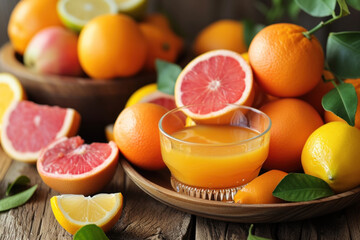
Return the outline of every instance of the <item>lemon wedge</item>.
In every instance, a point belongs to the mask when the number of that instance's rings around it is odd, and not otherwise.
[[[80,195],[66,194],[52,197],[50,200],[52,210],[56,219],[63,228],[71,234],[74,234],[82,227],[89,224],[95,224],[101,228],[106,232],[112,228],[120,218],[123,206],[123,197],[121,193],[105,194],[103,193],[95,195],[92,197],[87,197]]]
[[[75,31],[80,32],[84,25],[92,19],[98,16],[106,14],[114,14],[118,12],[118,7],[114,0],[59,0],[57,6],[57,10],[58,14],[64,25],[70,29]]]

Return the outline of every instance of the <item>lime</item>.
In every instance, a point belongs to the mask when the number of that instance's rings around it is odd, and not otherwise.
[[[123,13],[128,15],[136,19],[137,20],[141,20],[145,15],[147,8],[147,0],[115,0],[116,3],[118,7],[118,11],[121,13]]]
[[[81,30],[87,22],[96,17],[105,14],[109,14],[113,13],[114,14],[118,12],[118,7],[114,0],[59,0],[57,7],[57,11],[60,18],[65,26],[72,30],[77,31],[75,32],[80,32]]]

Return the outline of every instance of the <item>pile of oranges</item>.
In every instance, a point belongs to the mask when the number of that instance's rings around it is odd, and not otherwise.
[[[98,16],[89,21],[81,30],[78,36],[77,53],[82,70],[91,78],[98,79],[110,79],[118,77],[124,77],[133,76],[143,70],[154,71],[155,66],[154,63],[157,58],[171,62],[175,62],[183,49],[183,39],[174,33],[170,26],[168,19],[163,14],[155,13],[146,15],[140,22],[129,15],[121,13],[114,14],[106,14]],[[24,54],[28,45],[38,32],[47,28],[57,26],[66,29],[58,14],[57,5],[58,0],[32,0],[30,1],[20,1],[12,11],[8,27],[8,33],[10,41],[16,52],[20,54]]]

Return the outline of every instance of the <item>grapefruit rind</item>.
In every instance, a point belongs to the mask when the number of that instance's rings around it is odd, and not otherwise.
[[[123,195],[120,193],[114,193],[110,194],[98,194],[93,196],[92,198],[98,198],[104,195],[109,195],[114,196],[115,200],[116,200],[114,205],[112,209],[108,211],[105,217],[94,222],[88,222],[90,221],[83,222],[75,220],[69,216],[69,214],[65,211],[60,202],[61,198],[82,198],[90,200],[92,197],[86,197],[82,195],[64,194],[66,195],[55,196],[50,199],[52,211],[56,219],[63,228],[71,234],[75,234],[82,226],[89,224],[95,224],[101,228],[106,232],[112,228],[116,223],[120,217],[122,212],[123,206]],[[85,204],[80,205],[84,206]]]
[[[1,144],[4,151],[11,157],[15,160],[31,163],[36,163],[37,160],[41,151],[41,150],[34,152],[19,152],[14,148],[12,143],[8,137],[7,138],[6,130],[10,123],[9,122],[10,115],[17,106],[20,101],[14,101],[8,108],[4,115],[0,133],[1,133]],[[73,109],[67,108],[63,126],[62,126],[61,130],[57,133],[56,138],[64,136],[71,136],[75,135],[79,127],[80,123],[80,116],[78,112]]]
[[[182,92],[181,87],[184,77],[199,63],[207,60],[212,57],[217,56],[221,56],[230,57],[238,61],[243,70],[246,74],[244,79],[245,83],[245,88],[241,97],[237,101],[233,102],[227,102],[228,105],[220,110],[211,112],[206,114],[199,114],[189,110],[188,108],[183,110],[186,115],[192,119],[204,122],[210,121],[208,122],[217,121],[213,120],[229,113],[235,109],[236,105],[243,105],[250,106],[252,103],[254,98],[253,81],[253,74],[250,66],[244,58],[239,54],[235,52],[227,50],[216,50],[210,51],[199,56],[190,62],[183,70],[178,77],[175,86],[175,101],[177,108],[185,105],[182,100]],[[226,117],[223,118],[226,119]]]
[[[82,194],[87,195],[96,193],[101,190],[104,186],[110,182],[114,175],[117,168],[119,152],[117,145],[112,140],[108,143],[111,148],[111,153],[104,162],[91,170],[85,173],[79,174],[62,174],[46,172],[44,169],[42,162],[44,161],[44,157],[46,152],[54,147],[58,144],[68,139],[67,137],[63,137],[56,140],[41,150],[40,155],[37,162],[37,169],[44,183],[50,187],[58,192],[66,194]]]

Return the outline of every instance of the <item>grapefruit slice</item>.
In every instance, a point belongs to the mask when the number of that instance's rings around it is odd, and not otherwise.
[[[155,83],[151,83],[140,88],[131,95],[126,104],[125,107],[128,107],[137,103],[142,102],[147,102],[157,104],[162,106],[170,110],[176,107],[174,96],[169,94],[164,93],[158,90],[157,89],[157,84]]]
[[[178,107],[189,105],[195,105],[183,111],[187,116],[194,120],[210,123],[231,112],[236,107],[228,104],[246,105],[250,106],[254,100],[253,81],[253,74],[250,66],[242,56],[232,51],[226,50],[215,50],[203,54],[197,57],[188,64],[183,70],[178,77],[175,86],[175,102]]]
[[[88,224],[95,224],[100,227],[106,232],[112,228],[120,218],[123,206],[123,197],[121,193],[115,193],[111,194],[98,194],[92,197],[87,197],[80,195],[67,194],[63,195],[55,196],[50,199],[51,206],[54,216],[62,227],[71,234],[75,234],[80,228]]]
[[[115,173],[118,161],[119,150],[114,142],[104,143],[98,143],[84,144],[84,140],[77,136],[72,138],[63,137],[54,141],[41,151],[37,164],[37,170],[43,181],[51,188],[61,193],[76,194],[80,194],[87,195],[96,193],[101,190],[104,186],[110,182]]]
[[[4,150],[11,157],[16,160],[27,162],[36,162],[41,149],[46,146],[55,139],[65,136],[72,136],[76,134],[80,124],[80,116],[78,112],[73,109],[67,108],[62,108],[55,106],[40,105],[29,101],[14,101],[8,108],[4,115],[1,127],[1,143]]]

